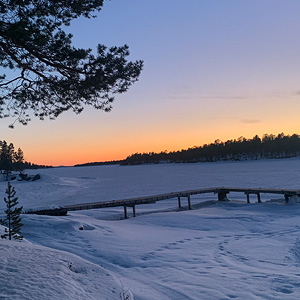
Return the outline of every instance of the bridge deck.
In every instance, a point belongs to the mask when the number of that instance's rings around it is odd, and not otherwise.
[[[189,190],[178,192],[174,192],[155,195],[139,197],[120,200],[107,201],[103,202],[96,202],[80,204],[69,205],[65,206],[68,211],[77,210],[88,209],[108,207],[123,206],[130,206],[135,205],[152,203],[173,198],[183,197],[187,197],[189,195],[201,194],[206,193],[215,193],[216,189],[214,188],[208,188],[206,189],[193,190]]]
[[[216,188],[206,188],[167,193],[155,195],[132,198],[120,200],[86,203],[70,205],[67,205],[62,208],[51,210],[28,211],[27,213],[31,213],[51,215],[62,215],[67,214],[68,211],[95,209],[113,207],[117,207],[124,206],[124,215],[127,219],[127,207],[132,207],[133,211],[133,216],[135,216],[135,206],[138,205],[154,203],[160,201],[174,198],[178,198],[178,207],[181,208],[181,198],[185,196],[188,200],[188,208],[191,209],[191,204],[190,197],[191,195],[211,193],[218,194],[218,201],[228,201],[227,196],[230,192],[237,192],[246,194],[247,198],[247,203],[251,203],[250,202],[249,194],[256,194],[259,204],[261,201],[260,194],[280,194],[284,195],[287,203],[292,195],[296,195],[300,196],[300,189],[275,189],[253,188],[245,188],[223,187]]]

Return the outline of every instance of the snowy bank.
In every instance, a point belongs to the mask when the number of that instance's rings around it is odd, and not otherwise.
[[[57,299],[72,300],[93,299],[97,300],[101,299],[105,300],[120,299],[120,294],[127,291],[122,291],[122,287],[109,272],[100,266],[86,261],[75,255],[65,252],[37,245],[24,241],[20,242],[4,240],[0,240],[0,251],[1,255],[0,264],[0,299],[11,300],[50,300]]]

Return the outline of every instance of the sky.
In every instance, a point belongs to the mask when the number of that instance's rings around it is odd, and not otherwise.
[[[139,80],[125,94],[117,95],[111,112],[107,113],[87,107],[79,116],[67,111],[53,121],[32,120],[26,127],[18,123],[13,130],[7,127],[13,120],[0,119],[1,140],[9,141],[24,151],[26,160],[39,164],[72,165],[80,163],[123,159],[136,152],[155,152],[180,150],[213,142],[217,139],[226,140],[241,137],[251,138],[257,134],[300,133],[300,0],[190,0],[186,1],[172,0],[154,0],[150,1],[132,0],[105,0],[103,8],[94,19],[81,18],[74,21],[66,30],[72,33],[74,46],[95,49],[99,43],[111,46],[130,45],[130,60],[144,60],[144,68]]]

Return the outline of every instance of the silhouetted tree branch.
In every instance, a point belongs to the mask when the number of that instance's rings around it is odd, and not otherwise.
[[[30,120],[30,111],[41,120],[46,117],[55,118],[66,110],[72,110],[76,113],[80,113],[86,105],[105,111],[110,111],[115,94],[126,92],[133,83],[137,81],[143,66],[143,61],[128,62],[129,49],[127,45],[109,48],[99,43],[95,56],[90,49],[80,49],[72,46],[72,35],[64,32],[62,26],[68,26],[73,19],[82,16],[89,18],[93,17],[93,13],[100,11],[103,5],[103,0],[74,0],[70,1],[42,0],[5,0],[0,2],[0,67],[11,71],[6,74],[0,74],[0,118],[13,116],[24,125]]]

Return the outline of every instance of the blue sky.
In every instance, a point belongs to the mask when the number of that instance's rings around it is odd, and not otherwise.
[[[26,128],[18,124],[14,130],[7,129],[8,120],[1,120],[2,138],[12,142],[23,149],[28,159],[39,163],[68,164],[124,158],[135,152],[174,150],[191,147],[219,139],[223,140],[244,136],[250,138],[257,134],[271,133],[276,134],[283,132],[287,134],[299,133],[300,85],[300,1],[296,0],[225,0],[190,0],[186,1],[172,0],[154,0],[150,1],[134,0],[112,0],[105,3],[97,18],[89,20],[82,18],[73,22],[67,30],[73,33],[74,46],[95,49],[99,42],[109,46],[129,44],[132,60],[144,59],[144,69],[138,82],[125,94],[117,96],[111,113],[105,113],[87,108],[79,117],[69,112],[61,115],[57,120],[40,122],[34,119]],[[69,154],[68,149],[75,151],[74,155]]]

